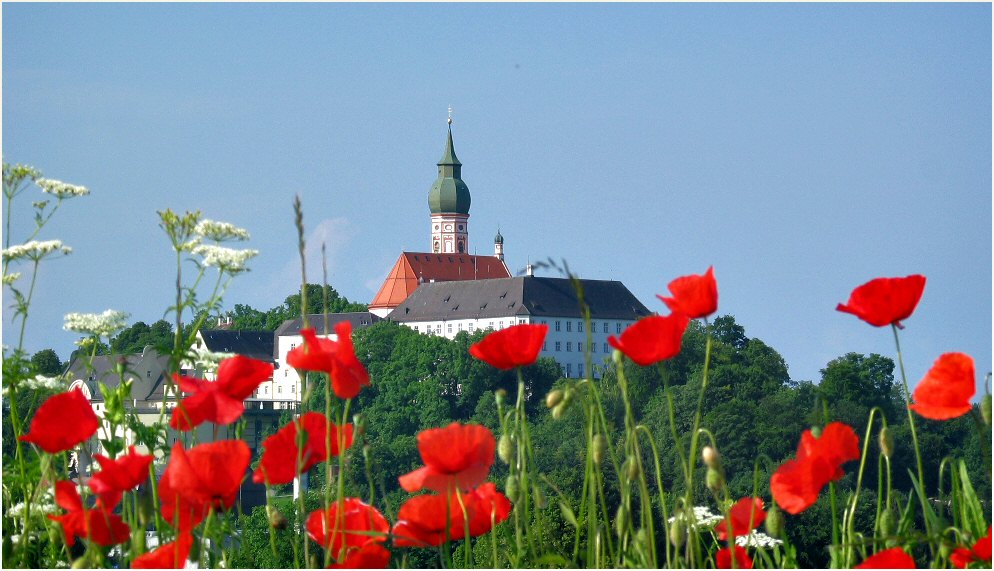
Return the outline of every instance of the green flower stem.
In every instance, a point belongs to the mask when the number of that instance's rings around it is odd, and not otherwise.
[[[859,496],[871,438],[874,416],[879,414],[886,428],[886,420],[883,416],[883,412],[878,406],[874,406],[870,411],[864,439],[856,485],[848,505],[843,514],[843,527],[844,547],[842,564],[848,568],[855,564],[855,547],[857,543],[855,538],[854,521]]]
[[[833,541],[830,549],[831,568],[840,568],[842,565],[839,559],[840,537],[840,532],[838,520],[838,513],[836,490],[835,482],[829,482],[832,519],[832,533]]]
[[[660,507],[664,533],[667,567],[672,569],[673,565],[671,551],[671,545],[668,539],[669,535],[668,514],[666,498],[661,472],[659,455],[657,447],[648,428],[643,425],[637,425],[636,430],[641,429],[644,433],[652,451],[659,497]]]
[[[28,295],[24,302],[17,305],[17,313],[21,313],[21,320],[19,338],[17,349],[18,353],[22,352],[23,348],[23,341],[30,305],[32,300],[35,287],[40,260],[36,259],[32,269],[31,278]]]
[[[456,489],[454,494],[456,498],[463,517],[464,535],[463,545],[464,549],[464,559],[461,565],[465,570],[474,566],[471,542],[471,537],[469,523],[469,515],[460,490]],[[493,519],[493,510],[491,510],[491,516]]]
[[[694,489],[693,487],[695,459],[697,454],[697,448],[704,397],[707,385],[712,343],[712,332],[710,324],[705,317],[705,323],[707,331],[705,357],[702,379],[702,383],[694,419],[689,452],[686,465],[686,499],[685,504],[692,507],[694,505],[693,498]],[[692,559],[688,561],[691,566],[698,564],[698,560]],[[699,552],[699,548],[694,551]]]
[[[876,511],[874,521],[874,529],[873,531],[874,537],[873,549],[875,553],[880,549],[881,539],[880,535],[881,521],[881,515],[883,510],[884,490],[884,484],[885,456],[882,454],[878,454],[878,479],[877,496]]]
[[[626,412],[625,417],[626,445],[636,462],[639,474],[640,504],[640,516],[648,532],[650,552],[650,562],[652,567],[658,567],[650,495],[647,484],[636,429],[636,424],[628,392],[627,380],[624,371],[624,360],[619,360],[617,368],[617,376]],[[625,495],[631,494],[629,490]],[[661,480],[658,485],[662,486]]]
[[[533,535],[530,528],[531,481],[529,477],[530,473],[533,468],[527,441],[528,436],[525,406],[525,384],[522,371],[520,367],[516,369],[518,380],[518,392],[515,409],[516,413],[516,427],[518,434],[518,449],[517,468],[521,493],[522,516],[524,521],[523,527],[524,537],[532,554],[537,553]]]
[[[592,474],[594,467],[593,449],[592,445],[594,437],[593,428],[592,409],[592,404],[584,398],[583,408],[586,438],[587,445],[584,468],[585,468],[579,506],[580,510],[577,522],[573,553],[572,558],[574,566],[578,563],[579,549],[582,532],[580,522],[585,521],[586,509],[589,495],[588,490],[590,487]]]
[[[925,483],[923,466],[914,418],[910,405],[910,393],[901,350],[900,346],[897,326],[892,323],[892,329],[894,336],[897,354],[902,380],[907,413],[916,457],[917,471],[923,494],[918,495],[922,508],[922,513],[927,535],[931,536],[932,532],[930,523],[928,519],[925,515],[927,513],[926,500],[924,496],[925,488]],[[935,548],[930,543],[930,548],[933,554],[935,553]]]

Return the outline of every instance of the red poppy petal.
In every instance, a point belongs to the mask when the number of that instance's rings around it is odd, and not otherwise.
[[[469,351],[472,356],[502,370],[507,370],[521,366],[528,366],[534,363],[537,359],[548,331],[548,324],[520,324],[490,333],[479,342],[471,346]]]
[[[141,555],[132,560],[131,568],[159,569],[163,568],[170,569],[183,569],[192,546],[192,536],[188,533],[181,533],[177,540],[165,544],[150,552]]]
[[[480,486],[463,497],[470,518],[469,527],[471,536],[476,537],[489,532],[493,526],[506,520],[509,516],[512,506],[508,498],[498,491],[491,481]]]
[[[337,343],[331,340],[317,337],[313,328],[303,328],[300,333],[304,340],[304,344],[290,351],[287,355],[287,363],[292,367],[303,370],[331,373],[334,367],[334,354],[337,349]]]
[[[862,563],[855,566],[854,568],[887,568],[891,569],[910,568],[916,568],[914,559],[909,555],[900,547],[895,547],[877,553],[865,559]]]
[[[702,275],[693,274],[676,278],[668,284],[668,288],[674,297],[657,296],[672,312],[686,314],[690,319],[705,317],[717,311],[718,293],[712,266]]]
[[[77,511],[81,511],[83,507],[81,498],[75,485],[70,481],[66,480],[56,481],[55,488],[55,501],[58,506],[65,510],[70,512]]]
[[[854,289],[847,303],[836,305],[838,311],[852,314],[874,326],[879,327],[893,324],[899,326],[901,321],[909,317],[914,311],[922,295],[927,279],[921,275],[911,275],[903,278],[876,278]]]
[[[682,337],[690,320],[685,314],[675,313],[668,316],[652,316],[641,319],[627,328],[620,337],[610,336],[608,341],[611,346],[621,351],[633,361],[641,366],[648,366],[673,357],[680,352]]]
[[[947,353],[940,356],[916,388],[913,394],[914,403],[909,406],[920,415],[935,420],[944,420],[961,416],[972,409],[971,400],[975,393],[975,371],[973,359],[968,355],[961,353]]]
[[[753,563],[746,550],[742,547],[734,545],[735,568],[744,569],[752,569]],[[716,568],[723,569],[732,568],[732,550],[726,547],[719,550],[716,554]]]
[[[761,498],[742,498],[734,504],[730,510],[729,516],[732,526],[733,537],[748,535],[755,528],[763,524],[766,518],[766,513],[763,509],[764,505]],[[724,519],[715,526],[719,540],[726,541],[728,537],[728,519]]]
[[[772,495],[777,504],[787,512],[796,515],[802,512],[815,503],[822,488],[826,482],[822,469],[823,465],[816,460],[789,460],[779,467],[770,479],[770,486]]]
[[[257,389],[260,384],[271,377],[274,369],[272,364],[253,359],[240,355],[222,361],[218,367],[217,376],[217,382],[223,392],[234,399],[243,400],[248,397]]]
[[[379,543],[369,542],[358,548],[349,550],[348,554],[344,560],[338,564],[333,564],[328,568],[371,569],[383,569],[388,566],[390,559],[390,552]]]
[[[18,438],[23,441],[33,443],[46,452],[53,454],[69,450],[88,439],[97,431],[99,420],[95,414],[89,401],[81,391],[77,389],[51,396],[37,409],[30,425],[29,432]]]

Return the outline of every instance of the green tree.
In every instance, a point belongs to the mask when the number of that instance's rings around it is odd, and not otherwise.
[[[49,348],[38,351],[31,357],[31,363],[36,373],[48,376],[56,376],[61,374],[65,367],[54,350]]]

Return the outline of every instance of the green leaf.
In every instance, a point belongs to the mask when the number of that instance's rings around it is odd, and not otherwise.
[[[573,526],[574,528],[578,528],[578,524],[574,512],[567,502],[561,499],[560,499],[558,503],[563,516],[569,524]]]
[[[962,488],[962,501],[963,517],[967,526],[969,531],[973,533],[975,537],[979,537],[985,534],[987,526],[984,519],[984,511],[977,496],[976,492],[971,483],[965,461],[960,460],[959,465],[959,472],[960,484]]]

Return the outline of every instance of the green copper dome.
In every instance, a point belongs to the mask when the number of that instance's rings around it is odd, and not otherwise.
[[[503,244],[504,240],[504,239],[498,228],[498,231],[495,237],[494,242],[496,244]]]
[[[428,196],[429,209],[432,214],[452,213],[468,215],[471,201],[470,193],[468,187],[461,179],[461,163],[455,155],[451,131],[449,126],[448,136],[443,156],[438,163],[438,177],[432,186]]]

